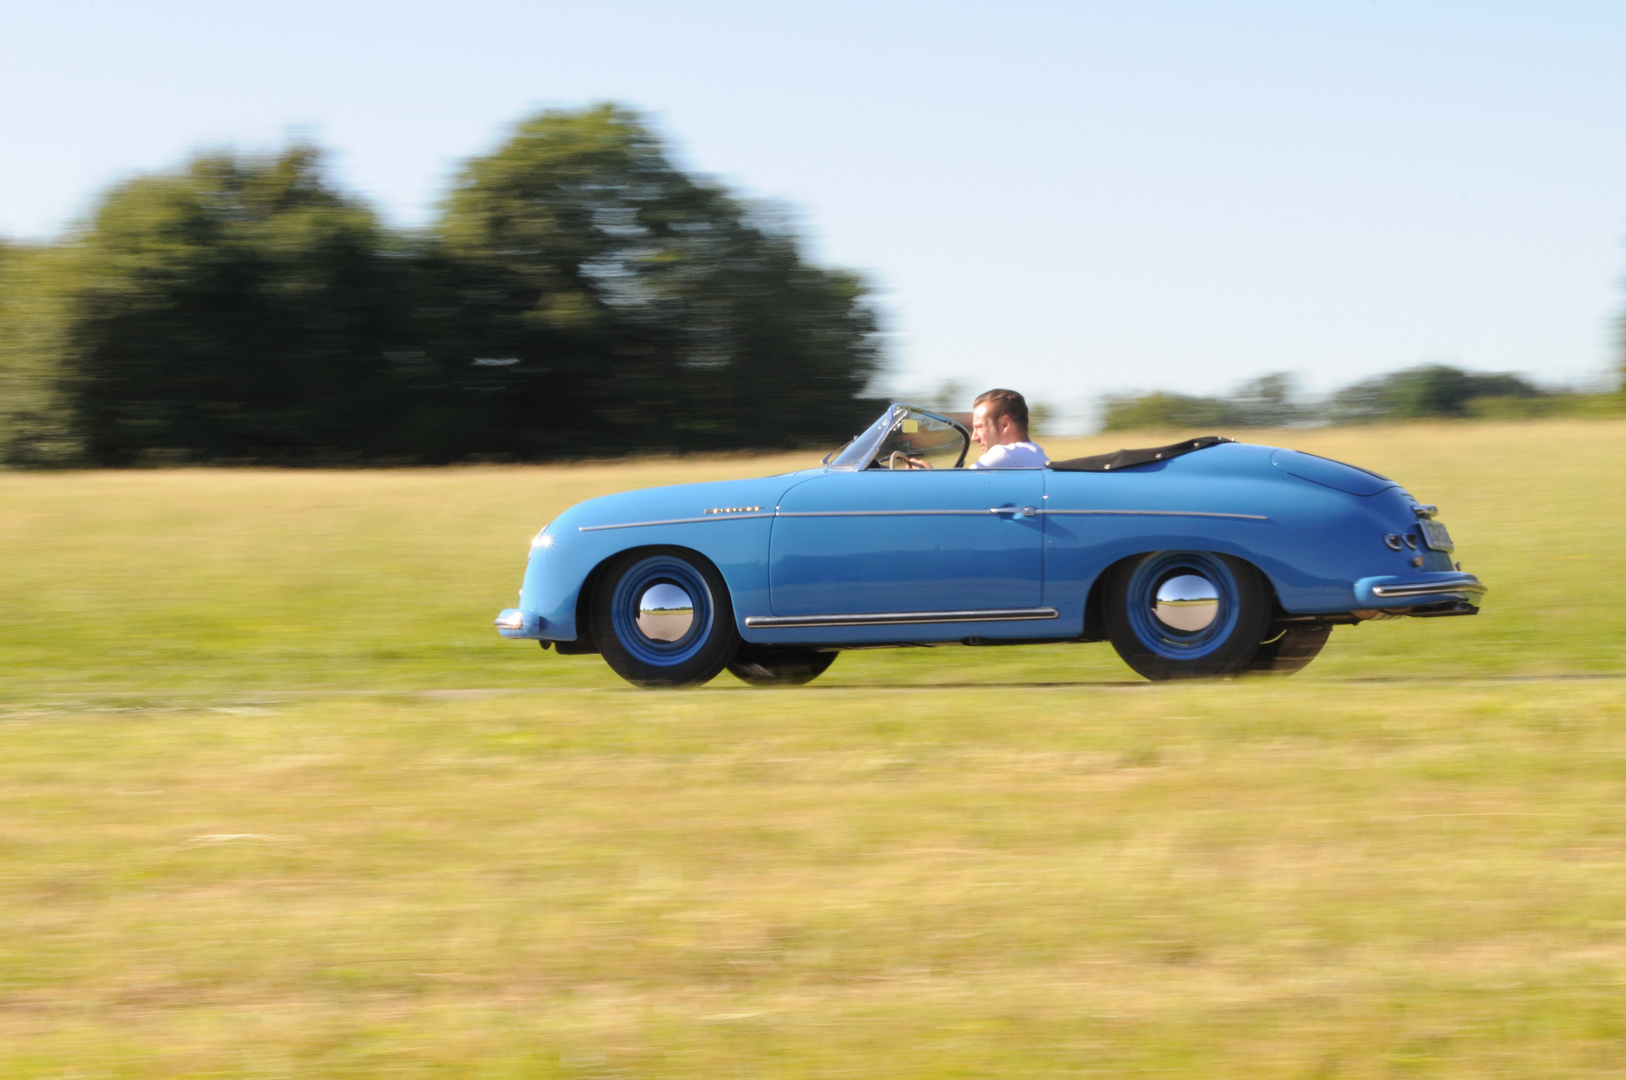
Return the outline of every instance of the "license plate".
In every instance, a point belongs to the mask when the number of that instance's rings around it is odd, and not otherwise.
[[[1445,552],[1454,552],[1454,544],[1445,526],[1437,521],[1425,519],[1419,522],[1425,544],[1429,549]]]

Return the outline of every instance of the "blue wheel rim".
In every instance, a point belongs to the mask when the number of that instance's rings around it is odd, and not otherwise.
[[[1160,552],[1144,560],[1134,571],[1128,584],[1125,598],[1129,623],[1141,645],[1159,656],[1173,660],[1195,660],[1209,655],[1224,645],[1234,634],[1240,614],[1240,592],[1235,576],[1225,562],[1210,552]],[[1197,574],[1214,586],[1219,598],[1217,615],[1208,626],[1193,632],[1175,631],[1163,623],[1152,613],[1158,589],[1166,580],[1184,574]]]
[[[673,556],[656,555],[641,560],[626,571],[618,581],[611,602],[611,617],[616,638],[632,657],[651,666],[664,667],[681,665],[698,654],[710,638],[715,616],[715,610],[710,589],[698,571],[686,561]],[[694,605],[694,618],[688,632],[675,641],[663,642],[650,639],[638,628],[639,601],[646,591],[661,583],[676,585],[690,596]]]

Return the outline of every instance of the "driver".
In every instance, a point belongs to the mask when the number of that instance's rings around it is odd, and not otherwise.
[[[975,398],[973,413],[972,439],[985,450],[980,459],[966,467],[974,469],[1017,468],[1042,468],[1048,463],[1044,450],[1029,440],[1028,428],[1029,414],[1025,400],[1020,393],[1006,389],[992,389]]]

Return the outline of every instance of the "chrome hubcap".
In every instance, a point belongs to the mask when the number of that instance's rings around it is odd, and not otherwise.
[[[1196,574],[1184,573],[1169,578],[1158,587],[1153,608],[1156,619],[1169,629],[1184,633],[1192,633],[1206,629],[1213,623],[1219,612],[1219,592],[1215,585],[1206,578]]]
[[[655,642],[675,642],[689,632],[694,620],[694,602],[688,593],[678,586],[670,583],[661,583],[648,588],[640,598],[636,624],[643,636]]]

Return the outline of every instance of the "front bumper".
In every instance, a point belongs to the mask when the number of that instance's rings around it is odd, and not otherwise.
[[[494,625],[498,633],[504,638],[524,640],[541,640],[545,621],[538,613],[524,611],[520,609],[505,609],[495,618]]]
[[[1353,590],[1357,609],[1395,612],[1416,609],[1415,614],[1471,614],[1477,612],[1487,588],[1475,575],[1458,571],[1443,571],[1403,575],[1386,575],[1363,578],[1355,582]]]

